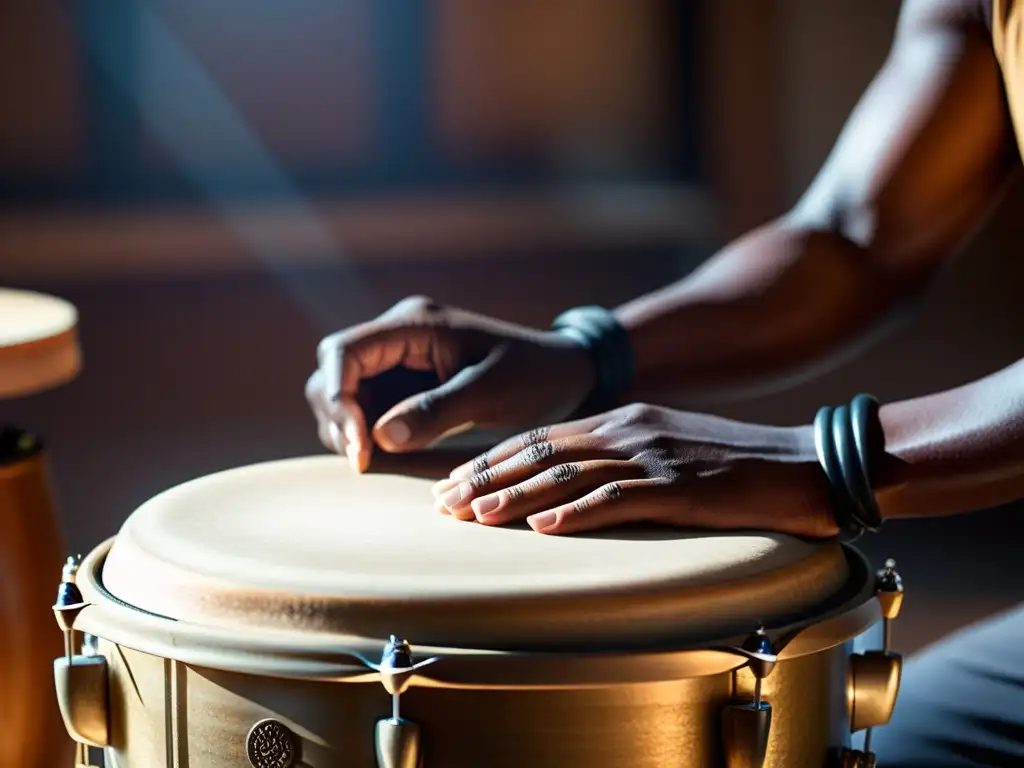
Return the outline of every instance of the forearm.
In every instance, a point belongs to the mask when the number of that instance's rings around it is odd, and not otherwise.
[[[629,398],[685,406],[704,400],[789,383],[849,350],[921,292],[936,271],[981,222],[1019,162],[1007,127],[1004,92],[987,30],[978,20],[976,3],[911,0],[904,7],[891,53],[849,118],[829,158],[792,216],[778,220],[733,244],[687,280],[621,307],[617,315],[630,333],[637,360],[636,386]]]
[[[880,328],[923,285],[922,276],[896,272],[870,252],[835,233],[781,219],[735,242],[689,277],[676,284],[618,308],[617,315],[630,334],[637,364],[632,400],[682,405],[777,387],[821,368]]]
[[[962,387],[937,394],[887,405],[881,411],[888,460],[877,493],[882,515],[887,518],[957,514],[998,506],[1024,497],[1024,359],[993,375]]]

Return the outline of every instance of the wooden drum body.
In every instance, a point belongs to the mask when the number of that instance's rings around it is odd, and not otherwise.
[[[0,418],[0,649],[0,765],[21,768],[47,768],[69,764],[72,746],[65,738],[50,682],[52,656],[61,649],[60,637],[54,634],[48,604],[53,594],[53,576],[63,559],[65,548],[51,492],[45,453],[41,441],[29,431],[3,424]],[[80,355],[76,333],[77,313],[73,306],[56,298],[35,293],[0,288],[0,400],[35,394],[72,380],[80,368]]]
[[[887,722],[898,686],[899,658],[892,654],[855,655],[853,644],[899,604],[900,584],[891,569],[879,582],[858,552],[833,542],[807,543],[772,535],[701,536],[674,531],[619,531],[593,537],[543,537],[528,530],[487,528],[434,513],[425,483],[401,478],[354,478],[334,457],[280,462],[221,473],[175,488],[140,507],[120,532],[86,557],[56,614],[71,636],[88,638],[81,654],[55,661],[58,694],[69,730],[78,740],[104,747],[109,767],[268,768],[479,768],[645,768],[858,765],[859,754],[849,749],[851,731]]]

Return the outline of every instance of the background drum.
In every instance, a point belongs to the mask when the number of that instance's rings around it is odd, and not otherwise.
[[[65,580],[55,612],[73,647],[80,632],[92,637],[81,654],[54,661],[59,700],[72,737],[104,748],[110,766],[126,768],[172,765],[192,768],[389,767],[642,768],[869,765],[848,748],[851,732],[887,722],[898,688],[900,659],[892,653],[854,654],[853,641],[898,609],[903,590],[892,568],[875,577],[857,551],[832,541],[811,543],[769,534],[696,535],[674,530],[615,530],[588,536],[544,538],[524,528],[487,528],[433,513],[428,482],[408,478],[353,476],[336,456],[255,465],[213,475],[170,489],[131,514],[118,536],[95,549]]]
[[[52,601],[54,568],[59,568],[65,550],[49,487],[43,445],[29,431],[0,422],[0,649],[0,765],[30,768],[69,765],[73,746],[65,739],[57,706],[52,693],[51,657],[61,649],[60,638],[53,635],[52,617],[46,605]],[[73,306],[59,299],[31,292],[0,289],[0,400],[35,394],[72,380],[79,371],[80,359],[76,330],[77,315]]]

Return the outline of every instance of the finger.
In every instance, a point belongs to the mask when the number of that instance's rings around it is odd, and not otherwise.
[[[572,500],[581,498],[600,487],[612,483],[644,477],[643,469],[632,462],[617,460],[595,460],[557,464],[523,482],[473,500],[471,506],[477,520],[488,525],[501,525],[523,519],[536,512],[560,506]]]
[[[376,376],[401,364],[417,370],[428,370],[434,367],[435,358],[430,330],[405,323],[375,321],[326,338],[318,346],[318,367],[323,373],[323,388],[327,403],[335,403],[343,395],[355,395],[362,380]]]
[[[526,520],[533,530],[546,534],[570,534],[599,529],[632,522],[659,520],[665,518],[669,502],[676,513],[685,502],[674,496],[669,498],[667,482],[659,479],[635,479],[613,482],[602,486],[584,496],[569,503],[531,515]]]
[[[330,410],[326,401],[323,396],[323,373],[317,369],[308,379],[305,389],[305,396],[308,404],[317,421],[321,440],[328,449],[333,450],[332,442],[328,428],[331,421]]]
[[[405,452],[429,447],[442,438],[471,428],[482,420],[486,422],[490,417],[492,400],[498,387],[494,385],[493,367],[503,352],[496,348],[489,356],[479,363],[462,369],[438,387],[411,397],[394,406],[378,420],[373,429],[373,437],[384,450],[392,452]]]
[[[327,450],[345,456],[354,470],[362,474],[368,469],[372,452],[372,444],[361,437],[361,432],[365,432],[365,427],[362,427],[362,411],[357,407],[352,410],[346,411],[343,426],[339,426],[338,422],[325,415],[318,416],[318,436],[321,443]]]
[[[479,475],[491,468],[536,445],[575,435],[592,432],[596,419],[586,419],[549,426],[539,427],[510,438],[471,460],[455,468],[449,475],[454,479],[467,479],[474,475]]]
[[[440,493],[439,499],[454,513],[467,508],[473,500],[519,484],[536,476],[554,465],[606,458],[607,452],[600,437],[589,435],[577,435],[553,441],[549,440],[531,444],[505,461],[463,480],[454,481],[454,485]]]
[[[364,473],[369,467],[372,451],[372,442],[369,438],[368,430],[363,410],[354,399],[343,396],[339,402],[342,406],[343,421],[341,431],[345,446],[345,452],[354,470],[359,473]]]
[[[328,404],[324,395],[324,372],[318,369],[308,380],[305,391],[306,398],[317,419],[318,425],[318,436],[324,447],[331,451],[347,456],[354,469],[358,472],[365,471],[369,463],[371,447],[368,438],[362,409],[354,399],[343,396],[335,405]]]
[[[304,392],[308,405],[315,415],[326,415],[327,408],[323,393],[323,372],[318,368],[309,377],[306,383]]]
[[[335,452],[336,450],[330,428],[333,424],[325,418],[318,418],[318,437],[321,443],[327,451]]]

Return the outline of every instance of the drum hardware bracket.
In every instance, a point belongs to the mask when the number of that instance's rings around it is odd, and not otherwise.
[[[81,558],[69,557],[64,567],[56,601],[53,608],[57,623],[64,635],[65,655],[54,660],[54,676],[56,692],[61,715],[69,735],[78,745],[76,759],[80,765],[87,765],[87,746],[104,747],[109,745],[108,668],[106,659],[97,653],[92,640],[85,645],[81,654],[74,653],[77,633],[74,628],[75,619],[87,605],[75,581]]]
[[[843,749],[839,755],[839,765],[843,768],[874,768],[877,759],[870,747],[873,728],[887,724],[892,716],[899,690],[902,670],[902,655],[891,650],[891,626],[901,611],[904,595],[903,583],[894,560],[888,559],[876,575],[876,596],[882,609],[883,637],[882,649],[853,655],[850,660],[847,693],[852,732],[865,731],[863,750]]]
[[[411,644],[393,634],[383,650],[381,662],[370,666],[380,673],[382,685],[392,698],[392,712],[390,717],[379,720],[375,727],[375,748],[378,768],[417,768],[421,765],[420,744],[420,729],[416,723],[401,716],[400,697],[410,685],[413,673],[419,668],[437,659],[431,659],[417,664],[413,662]]]
[[[731,704],[724,708],[722,723],[723,751],[727,768],[762,768],[766,757],[772,718],[772,705],[762,700],[762,683],[772,672],[777,662],[777,655],[763,627],[747,639],[741,648],[730,650],[748,658],[748,665],[754,677],[754,689],[752,702]]]

